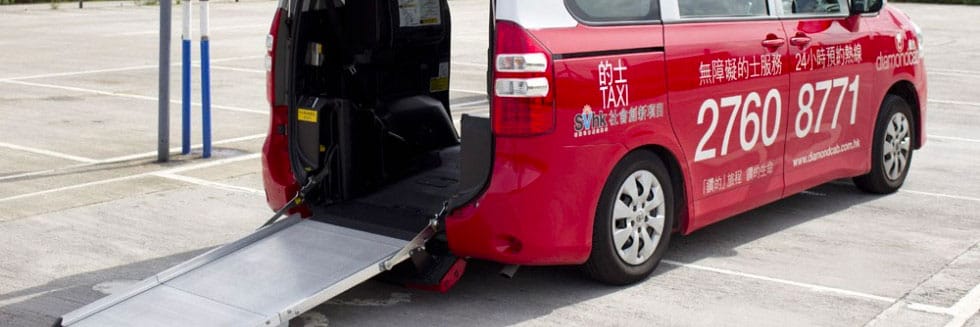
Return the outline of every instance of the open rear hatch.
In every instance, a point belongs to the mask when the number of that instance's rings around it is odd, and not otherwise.
[[[339,1],[301,0],[295,15],[290,75],[289,136],[291,163],[296,180],[304,181],[326,169],[330,171],[322,185],[321,196],[308,203],[314,220],[403,239],[411,238],[435,216],[443,218],[446,210],[467,202],[483,188],[490,171],[491,129],[488,117],[463,117],[461,124],[467,142],[462,144],[450,111],[451,20],[447,0],[375,0]]]

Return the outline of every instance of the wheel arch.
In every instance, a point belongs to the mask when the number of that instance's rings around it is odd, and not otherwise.
[[[919,149],[923,146],[922,141],[924,138],[921,133],[924,129],[922,115],[922,107],[918,92],[915,86],[912,82],[906,80],[902,80],[893,84],[886,93],[886,95],[895,95],[902,98],[911,106],[914,122],[915,133],[916,137],[914,139],[914,148]]]
[[[690,214],[687,207],[688,199],[687,185],[684,176],[684,171],[678,158],[674,153],[664,146],[656,144],[647,144],[633,149],[624,155],[619,159],[621,160],[633,153],[640,151],[648,152],[657,155],[666,164],[674,193],[675,210],[676,216],[672,228],[674,232],[683,231],[688,224],[690,218]]]

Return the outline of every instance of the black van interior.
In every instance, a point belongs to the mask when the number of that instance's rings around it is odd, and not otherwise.
[[[449,98],[451,19],[447,0],[303,0],[294,11],[290,67],[290,151],[293,171],[300,182],[329,169],[320,197],[311,205],[315,219],[409,239],[428,224],[429,220],[467,201],[484,187],[490,170],[491,136],[488,118],[464,117],[462,124],[468,140],[463,145],[451,117]]]

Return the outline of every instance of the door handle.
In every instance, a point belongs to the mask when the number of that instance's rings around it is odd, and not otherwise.
[[[803,47],[804,47],[810,44],[812,40],[810,37],[802,36],[795,36],[797,37],[792,37],[790,40],[790,44],[794,46]]]
[[[772,49],[778,48],[782,46],[786,43],[785,39],[779,38],[776,38],[772,39],[767,39],[763,41],[762,40],[762,45],[765,47]]]

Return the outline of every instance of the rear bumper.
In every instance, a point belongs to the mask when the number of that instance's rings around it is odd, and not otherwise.
[[[453,212],[446,220],[446,228],[450,249],[458,256],[471,257],[509,264],[534,265],[556,265],[579,264],[587,261],[591,248],[593,223],[599,196],[615,161],[625,150],[622,145],[596,145],[573,147],[547,146],[527,139],[518,142],[498,139],[493,172],[487,191],[477,200]]]
[[[287,137],[278,131],[278,126],[285,126],[285,115],[274,115],[267,138],[263,146],[262,155],[262,171],[264,188],[267,202],[272,210],[277,210],[283,207],[298,191],[299,187],[290,165],[288,142]]]

